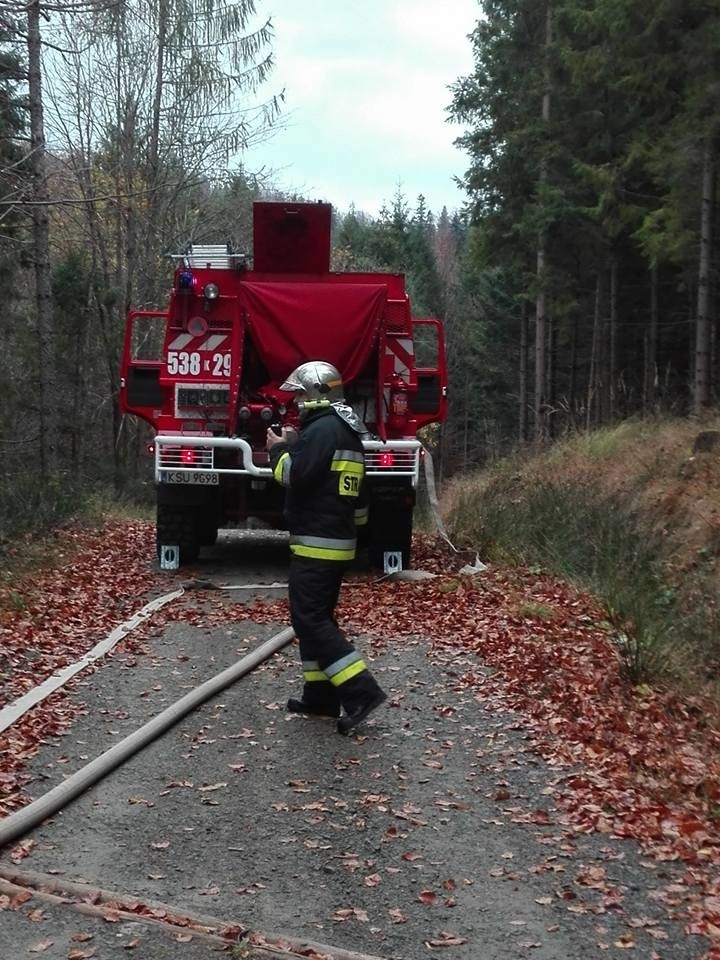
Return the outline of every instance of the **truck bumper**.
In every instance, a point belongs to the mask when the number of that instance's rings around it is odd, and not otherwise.
[[[163,434],[155,436],[155,481],[160,487],[205,488],[219,485],[223,476],[246,476],[262,481],[272,480],[272,472],[269,466],[255,462],[258,456],[246,440],[239,438]],[[371,440],[364,441],[366,478],[371,482],[378,480],[402,480],[416,488],[419,476],[421,445],[418,440],[393,440],[387,441]],[[236,466],[218,466],[218,451],[235,451]]]

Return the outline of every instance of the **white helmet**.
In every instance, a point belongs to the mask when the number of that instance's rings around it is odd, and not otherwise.
[[[302,391],[304,395],[298,402],[298,408],[303,409],[316,408],[320,405],[328,405],[332,402],[343,399],[343,389],[342,376],[335,366],[325,361],[308,361],[297,367],[280,386],[281,390],[294,392]]]

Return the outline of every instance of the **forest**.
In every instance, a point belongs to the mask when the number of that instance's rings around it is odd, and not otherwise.
[[[433,211],[397,190],[391,205],[379,211],[350,210],[334,219],[334,268],[405,271],[415,314],[445,319],[450,385],[450,415],[434,443],[443,477],[462,472],[520,447],[631,418],[669,413],[702,417],[718,400],[718,216],[716,190],[720,118],[720,9],[708,0],[483,0],[471,38],[475,69],[448,90],[448,115],[461,125],[467,166],[456,174],[468,197],[462,209]],[[229,241],[237,251],[250,249],[252,200],[281,198],[268,181],[238,160],[282,117],[282,97],[272,85],[273,32],[249,1],[131,0],[111,4],[82,0],[4,4],[0,27],[0,268],[6,300],[0,318],[0,527],[4,536],[50,522],[94,490],[136,499],[148,493],[143,431],[118,411],[119,356],[128,309],[164,307],[173,267],[167,257],[193,243]]]

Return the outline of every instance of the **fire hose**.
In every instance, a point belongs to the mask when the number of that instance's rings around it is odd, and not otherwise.
[[[291,642],[294,636],[293,628],[286,628],[235,664],[202,684],[136,731],[42,796],[0,823],[0,847],[22,836],[45,819],[58,811],[130,757],[142,749],[198,706],[253,670],[262,662]],[[63,685],[73,676],[92,662],[104,655],[127,633],[162,605],[182,595],[182,588],[148,603],[132,620],[118,628],[104,641],[95,647],[79,661],[52,677],[19,700],[0,711],[0,732],[8,727],[33,706]],[[438,533],[456,553],[442,522],[436,491],[432,455],[424,447],[426,491]],[[241,589],[226,585],[220,589]],[[274,582],[271,587],[286,586]]]
[[[151,720],[26,807],[16,812],[0,823],[0,848],[24,835],[44,820],[58,811],[129,758],[149,744],[197,707],[243,677],[292,641],[295,632],[289,626],[261,644],[258,648],[184,696]]]
[[[423,446],[423,452],[425,483],[426,490],[431,511],[439,536],[446,541],[453,551],[457,553],[457,549],[451,541],[447,533],[442,520],[436,489],[433,460],[430,452],[427,448]]]
[[[69,680],[92,663],[109,653],[117,644],[122,639],[142,622],[167,603],[182,596],[184,589],[180,588],[148,603],[129,620],[114,629],[105,639],[98,643],[80,659],[59,671],[15,701],[0,709],[0,733],[13,724],[32,708],[61,687]]]

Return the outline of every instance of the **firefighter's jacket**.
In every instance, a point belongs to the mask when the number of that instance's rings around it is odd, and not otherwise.
[[[290,548],[293,555],[325,560],[348,561],[354,559],[356,547],[356,526],[366,514],[363,497],[364,460],[363,445],[357,432],[328,405],[303,420],[298,438],[294,444],[275,443],[269,453],[274,478],[287,489],[285,510],[290,536]]]

